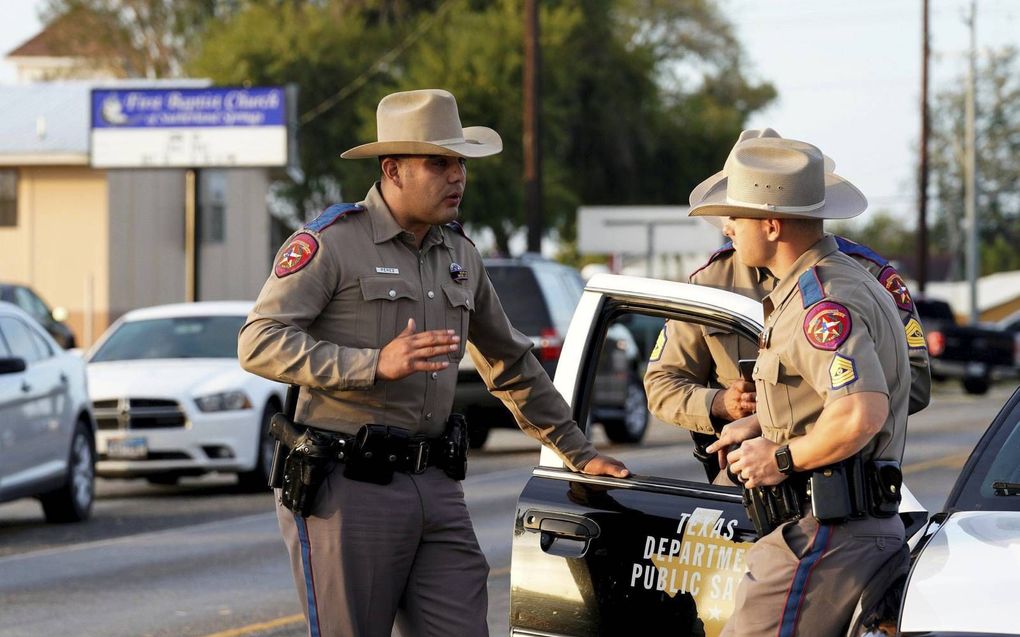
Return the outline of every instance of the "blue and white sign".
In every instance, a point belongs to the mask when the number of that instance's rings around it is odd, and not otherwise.
[[[245,166],[283,166],[287,164],[288,116],[285,89],[277,87],[230,88],[210,87],[206,88],[179,88],[93,89],[91,96],[91,164],[98,168],[176,167],[186,168]]]

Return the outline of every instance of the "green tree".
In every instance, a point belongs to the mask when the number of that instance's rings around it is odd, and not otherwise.
[[[1020,268],[1020,252],[1016,248],[1020,240],[1020,55],[1014,46],[989,52],[979,66],[976,82],[976,137],[977,189],[976,212],[978,223],[981,275]],[[933,253],[947,255],[951,258],[950,276],[957,279],[962,275],[966,249],[964,211],[964,131],[965,81],[961,80],[936,96],[933,107],[930,170],[934,201],[935,222],[932,229]]]
[[[866,223],[840,222],[833,223],[827,230],[866,246],[890,261],[908,262],[912,259],[914,250],[914,233],[906,225],[904,221],[884,210],[867,213]]]

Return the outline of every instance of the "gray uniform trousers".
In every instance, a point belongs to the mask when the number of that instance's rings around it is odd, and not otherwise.
[[[840,524],[819,524],[816,518],[808,513],[798,521],[785,524],[756,542],[747,554],[748,571],[737,588],[734,611],[720,637],[838,637],[843,635],[866,584],[899,550],[904,541],[904,528],[899,516],[884,519],[869,517]]]
[[[465,503],[462,485],[433,466],[420,475],[395,472],[392,483],[386,486],[346,479],[340,464],[321,487],[313,514],[303,519],[278,503],[277,512],[281,530],[290,554],[294,578],[311,637],[390,637],[395,619],[403,637],[436,637],[440,636],[487,637],[487,590],[488,566],[476,538]]]

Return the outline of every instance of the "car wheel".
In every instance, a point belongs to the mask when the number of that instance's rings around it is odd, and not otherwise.
[[[632,378],[628,383],[622,418],[616,419],[604,419],[603,424],[606,435],[612,442],[623,443],[637,443],[642,440],[647,429],[649,415],[647,408],[647,402],[643,386],[640,382]]]
[[[962,381],[963,387],[967,394],[981,395],[985,394],[989,390],[990,382],[987,377],[976,377],[965,377]]]
[[[95,494],[95,461],[94,436],[85,422],[79,420],[75,426],[68,463],[65,484],[58,489],[40,497],[45,517],[48,522],[55,523],[77,522],[85,520],[90,516]]]
[[[242,490],[250,492],[265,491],[269,489],[268,483],[275,447],[275,440],[269,434],[269,428],[272,417],[281,410],[271,403],[264,408],[259,429],[259,439],[256,451],[256,466],[250,471],[238,473],[238,483]]]

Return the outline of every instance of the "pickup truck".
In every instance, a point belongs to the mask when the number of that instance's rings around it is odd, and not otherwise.
[[[972,394],[986,394],[993,379],[1015,375],[1020,367],[1020,339],[1015,335],[996,326],[976,325],[963,326],[958,324],[948,302],[929,298],[915,298],[914,302],[925,333],[933,380],[942,381],[952,378],[959,378],[966,392]]]
[[[571,472],[553,452],[545,447],[517,503],[512,539],[510,637],[564,637],[659,634],[717,637],[737,604],[736,589],[747,568],[746,552],[758,538],[743,506],[739,487],[711,484],[702,465],[692,458],[693,442],[679,435],[675,443],[643,449],[626,460],[633,476],[624,479]],[[883,615],[859,614],[841,635],[857,637],[866,625],[874,633],[877,619],[889,620],[891,630],[906,637],[961,635],[1018,635],[1014,597],[1020,586],[1017,550],[1020,541],[1020,389],[1004,407],[966,463],[943,511],[931,519],[904,483],[899,511],[913,553],[908,577],[892,595],[881,595],[887,587],[872,581],[865,595],[886,601]],[[590,279],[565,336],[554,383],[571,406],[575,420],[588,428],[599,358],[612,325],[644,317],[701,324],[715,333],[729,333],[756,342],[763,323],[761,304],[731,292],[682,283],[600,274]]]

